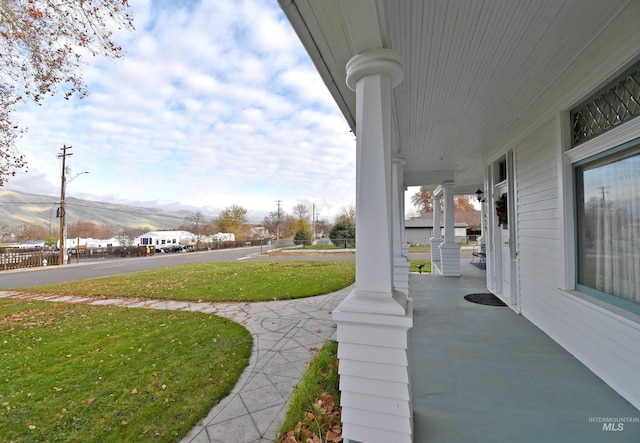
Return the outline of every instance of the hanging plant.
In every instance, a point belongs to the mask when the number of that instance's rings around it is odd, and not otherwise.
[[[507,213],[507,194],[503,194],[495,203],[496,213],[498,220],[498,227],[503,225],[506,227],[508,222]]]

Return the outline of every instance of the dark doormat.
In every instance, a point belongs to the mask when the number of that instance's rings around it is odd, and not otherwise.
[[[484,305],[495,306],[508,306],[492,293],[473,293],[464,296],[464,299],[471,302]]]

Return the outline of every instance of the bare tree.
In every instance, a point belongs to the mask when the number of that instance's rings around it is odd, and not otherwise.
[[[118,230],[114,224],[108,222],[104,222],[102,223],[101,223],[98,229],[100,239],[106,239],[110,238],[115,237],[118,232]]]
[[[298,227],[298,220],[295,216],[291,215],[287,215],[280,218],[279,225],[279,230],[280,238],[289,238],[293,237]]]
[[[297,203],[292,209],[293,215],[299,220],[304,220],[308,222],[310,221],[310,212],[308,207],[303,203]]]
[[[411,202],[421,214],[429,212],[433,212],[433,192],[422,189],[416,193],[411,196]]]
[[[356,217],[356,209],[354,205],[348,205],[350,206],[342,207],[335,221],[337,223],[341,221],[348,220],[349,220],[355,223]]]
[[[410,200],[420,214],[431,213],[434,211],[433,200],[433,192],[421,188],[421,190],[413,195]],[[474,196],[466,195],[454,195],[454,211],[472,211],[476,210],[472,202]],[[442,211],[442,200],[441,200],[439,209]]]
[[[37,225],[29,223],[25,223],[16,229],[16,238],[18,241],[37,240],[44,240],[49,234],[48,228],[42,225]]]
[[[15,141],[23,132],[10,116],[18,103],[30,101],[40,104],[45,97],[61,93],[67,98],[77,93],[81,98],[87,94],[86,86],[79,72],[83,54],[120,58],[123,54],[123,50],[113,42],[111,28],[133,29],[132,20],[128,12],[128,0],[0,0],[0,186],[19,169],[26,167],[25,158],[15,150]]]
[[[283,216],[283,211],[280,211],[280,214],[278,214],[278,211],[272,211],[264,218],[263,222],[264,228],[271,233],[276,234],[277,230],[278,230],[279,218]]]
[[[76,237],[87,238],[100,238],[100,229],[97,224],[91,221],[85,220],[79,220],[69,224],[67,229],[67,233],[68,237],[72,238]]]
[[[206,226],[207,222],[205,215],[201,211],[196,211],[185,219],[189,224],[189,231],[196,235],[196,248],[200,246],[201,237]]]

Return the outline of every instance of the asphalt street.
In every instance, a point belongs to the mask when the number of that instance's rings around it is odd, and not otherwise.
[[[230,249],[185,253],[159,254],[149,257],[121,258],[112,258],[76,263],[60,266],[54,266],[0,271],[0,289],[13,289],[33,286],[104,277],[146,270],[193,263],[244,260],[301,260],[338,259],[351,260],[355,259],[355,254],[306,254],[268,253],[264,246],[261,254],[261,248],[258,246]]]

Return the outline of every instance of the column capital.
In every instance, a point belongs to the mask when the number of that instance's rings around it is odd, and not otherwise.
[[[455,187],[455,182],[453,181],[444,181],[440,186],[445,189],[449,189]]]
[[[388,75],[391,79],[392,87],[395,87],[402,81],[404,73],[403,59],[397,52],[384,48],[380,48],[355,55],[347,62],[346,69],[347,76],[346,81],[348,87],[355,91],[357,82],[362,78],[369,75],[383,74]]]
[[[404,165],[407,163],[406,157],[402,155],[398,154],[392,156],[392,162],[397,164]]]

